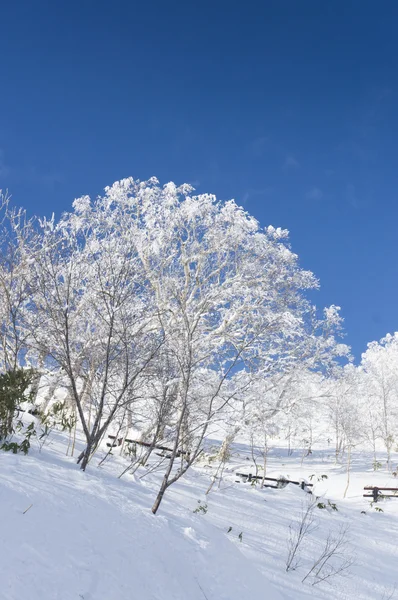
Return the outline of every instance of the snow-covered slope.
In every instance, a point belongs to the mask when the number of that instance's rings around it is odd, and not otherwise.
[[[379,512],[362,496],[364,485],[396,485],[396,480],[386,471],[372,472],[372,455],[362,452],[355,453],[348,495],[343,499],[346,482],[345,467],[335,465],[329,449],[315,448],[312,456],[302,461],[300,456],[287,456],[285,449],[273,448],[268,459],[270,476],[284,475],[296,479],[314,474],[315,495],[327,508],[314,508],[314,525],[300,550],[297,569],[285,572],[289,531],[295,528],[310,496],[292,484],[279,490],[253,488],[250,484],[236,483],[236,471],[249,472],[252,468],[247,447],[238,443],[219,483],[206,495],[214,468],[204,462],[198,465],[168,491],[157,515],[152,515],[150,508],[155,498],[162,472],[139,470],[135,476],[127,475],[120,480],[116,476],[127,466],[118,449],[99,469],[98,465],[106,447],[95,456],[86,473],[80,472],[73,459],[65,457],[67,440],[61,433],[53,432],[48,444],[40,451],[34,446],[28,456],[0,452],[0,503],[2,519],[0,542],[0,600],[261,600],[306,600],[310,598],[329,600],[393,600],[398,597],[396,567],[398,560],[398,498],[378,503]],[[328,536],[336,536],[342,528],[348,528],[343,555],[354,561],[344,577],[336,576],[325,582],[313,585],[314,579],[302,580],[318,556]],[[328,499],[337,505],[337,511],[328,506]]]
[[[152,516],[149,508],[154,495],[141,485],[118,480],[97,469],[92,469],[86,474],[80,473],[75,464],[44,449],[40,455],[34,452],[28,457],[0,452],[0,501],[2,520],[0,543],[0,597],[5,600],[197,600],[241,600],[245,598],[264,598],[278,600],[282,597],[228,538],[225,534],[199,516],[187,511],[182,514]]]

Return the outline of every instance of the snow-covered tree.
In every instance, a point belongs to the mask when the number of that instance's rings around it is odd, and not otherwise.
[[[35,268],[34,292],[31,304],[31,333],[38,353],[45,356],[47,366],[56,370],[62,369],[68,379],[71,398],[77,410],[87,443],[86,448],[80,456],[81,468],[85,469],[102,436],[118,411],[130,403],[141,374],[154,357],[163,340],[161,332],[153,327],[153,307],[128,224],[130,216],[123,206],[113,203],[108,196],[91,203],[87,197],[74,202],[74,212],[65,214],[59,222],[42,220],[40,233],[41,251],[32,256]]]
[[[361,367],[365,384],[364,389],[372,416],[375,436],[379,434],[384,443],[387,453],[387,464],[390,469],[392,447],[396,439],[398,424],[398,332],[393,335],[389,334],[377,342],[371,342],[368,346],[367,350],[362,356]]]
[[[245,395],[255,379],[262,380],[274,373],[283,373],[305,361],[309,368],[320,368],[335,355],[346,354],[348,348],[336,342],[335,333],[340,328],[340,318],[336,307],[326,309],[324,319],[317,318],[315,310],[306,299],[304,291],[318,286],[313,274],[299,269],[297,256],[288,248],[286,231],[269,227],[262,231],[258,223],[232,201],[220,203],[211,195],[194,196],[189,186],[176,187],[173,183],[160,188],[156,180],[140,183],[130,179],[116,184],[107,192],[110,197],[135,208],[136,216],[130,224],[147,283],[153,294],[159,326],[171,365],[171,377],[176,385],[174,440],[173,452],[153,509],[155,513],[166,489],[184,472],[199,454],[209,426],[224,407]],[[178,448],[182,445],[189,445],[190,459],[175,474],[173,467]]]
[[[0,371],[4,372],[16,369],[24,364],[29,350],[29,329],[26,325],[27,308],[32,292],[32,265],[25,251],[27,243],[34,248],[34,233],[24,211],[10,208],[9,203],[9,197],[2,195],[0,189],[0,208],[1,212],[0,225]]]
[[[305,295],[319,284],[311,272],[300,269],[297,256],[289,248],[287,231],[275,227],[260,228],[259,223],[233,201],[221,202],[210,194],[195,195],[191,186],[160,185],[155,178],[142,182],[128,178],[106,188],[104,195],[92,201],[87,195],[73,202],[73,210],[57,221],[44,219],[30,224],[33,235],[19,237],[17,222],[11,223],[19,252],[30,269],[29,284],[31,288],[29,302],[24,305],[24,318],[29,336],[29,354],[66,383],[72,411],[76,411],[86,438],[86,447],[78,459],[84,469],[113,420],[117,417],[119,428],[127,418],[127,428],[137,421],[133,414],[140,412],[140,418],[153,442],[168,432],[174,448],[152,511],[156,513],[165,491],[195,462],[213,423],[223,415],[254,402],[260,422],[286,411],[297,403],[297,381],[307,374],[332,371],[336,357],[348,355],[348,348],[337,341],[342,326],[338,307],[326,308],[321,316]],[[176,459],[184,448],[188,459],[176,465]]]

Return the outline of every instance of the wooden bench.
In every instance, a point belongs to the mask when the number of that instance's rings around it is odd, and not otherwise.
[[[265,487],[276,489],[280,489],[284,487],[290,483],[294,485],[299,485],[301,489],[306,490],[304,489],[313,487],[313,483],[307,483],[304,481],[296,481],[283,478],[277,478],[258,476],[250,474],[236,473],[237,476],[242,478],[246,481],[250,482],[260,480],[276,482],[276,485],[268,484],[264,484],[264,488]],[[311,490],[307,490],[311,493]]]
[[[363,497],[373,498],[373,501],[376,502],[381,498],[398,498],[398,488],[383,487],[371,486],[365,486],[364,490],[372,493],[367,493],[363,494]],[[385,494],[384,492],[394,492],[390,494]]]
[[[141,441],[125,438],[123,442],[130,444],[137,444],[148,448],[153,447],[154,449],[169,453],[169,455],[162,455],[169,459],[173,451],[171,448],[148,442]],[[110,439],[114,441],[106,444],[109,447],[117,447],[122,445],[123,441],[122,437],[118,438],[113,435],[108,435],[109,440]],[[176,457],[185,456],[187,457],[187,460],[189,460],[190,454],[189,452],[181,450],[177,450]]]

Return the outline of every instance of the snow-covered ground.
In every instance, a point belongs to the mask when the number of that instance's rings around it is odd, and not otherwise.
[[[398,498],[378,503],[384,512],[377,512],[362,495],[364,485],[394,485],[398,482],[385,471],[373,472],[371,454],[355,452],[348,496],[343,500],[346,479],[344,467],[334,465],[331,449],[318,447],[302,464],[299,454],[288,457],[285,449],[274,448],[270,453],[268,476],[313,477],[315,494],[326,504],[329,498],[338,508],[314,509],[315,526],[304,542],[297,569],[286,573],[287,541],[311,495],[290,484],[281,490],[259,489],[247,483],[236,483],[235,471],[253,472],[247,447],[236,444],[220,485],[216,482],[209,494],[205,495],[214,468],[204,463],[194,468],[169,490],[156,517],[150,511],[161,476],[161,471],[145,475],[144,469],[121,479],[116,478],[127,464],[117,451],[98,469],[101,452],[91,462],[86,473],[80,472],[72,458],[65,456],[67,441],[62,434],[55,432],[40,453],[34,446],[28,456],[0,452],[0,501],[3,533],[0,537],[0,598],[6,600],[214,600],[298,600],[310,598],[374,600],[398,597],[396,592],[398,549]],[[318,556],[328,535],[335,535],[343,528],[348,527],[344,557],[353,558],[353,564],[343,577],[335,577],[313,586],[313,580],[301,581]],[[326,474],[328,479],[316,481]]]

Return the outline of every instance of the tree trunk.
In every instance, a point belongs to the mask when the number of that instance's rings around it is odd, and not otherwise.
[[[181,428],[185,415],[186,409],[186,405],[184,405],[183,409],[182,409],[176,432],[176,437],[173,448],[168,467],[167,468],[160,488],[154,504],[152,508],[152,513],[156,514],[162,500],[165,492],[168,486],[169,479],[175,460],[177,453],[181,435]]]
[[[351,458],[351,446],[349,443],[348,447],[347,456],[347,484],[345,489],[343,498],[346,498],[346,496],[349,486],[350,482],[350,478]]]
[[[71,453],[71,457],[75,456],[74,455],[75,446],[76,438],[76,433],[78,416],[77,415],[76,406],[74,406],[74,410],[75,420],[73,431],[73,439]]]
[[[78,461],[77,459],[77,464],[80,464],[80,470],[85,471],[90,458],[91,450],[91,444],[87,444],[86,448],[79,456]]]
[[[165,492],[167,488],[168,478],[168,477],[170,473],[166,473],[163,479],[162,484],[160,488],[152,509],[152,514],[156,514],[162,501]],[[171,469],[168,469],[168,472],[171,472]]]
[[[57,388],[60,382],[58,376],[54,376],[53,380],[49,383],[49,388],[46,393],[43,401],[41,407],[42,412],[45,413],[47,410],[48,406],[53,398],[55,394]]]
[[[263,475],[261,483],[261,488],[265,487],[264,486],[266,474],[267,464],[268,445],[266,445],[263,450]]]

